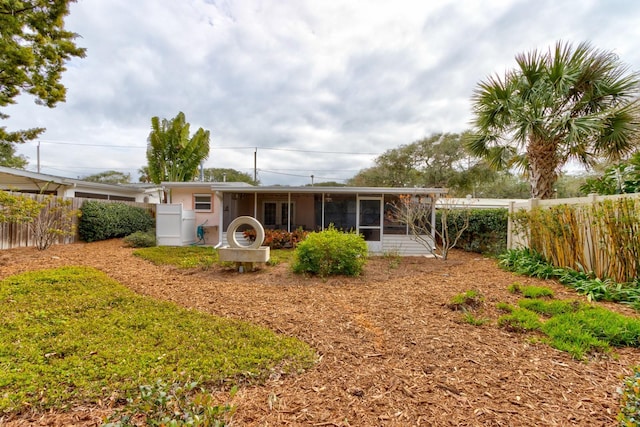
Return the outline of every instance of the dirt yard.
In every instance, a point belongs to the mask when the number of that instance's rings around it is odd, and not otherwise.
[[[640,360],[640,349],[619,349],[614,357],[600,357],[581,362],[547,346],[535,343],[527,336],[498,329],[495,304],[500,301],[516,304],[517,298],[506,290],[512,282],[542,285],[541,281],[512,275],[497,268],[495,260],[455,251],[447,262],[424,258],[406,258],[396,267],[393,259],[381,258],[370,260],[362,277],[354,278],[309,279],[293,275],[285,264],[243,274],[215,269],[204,271],[188,271],[156,266],[132,255],[132,249],[123,247],[121,239],[97,243],[57,246],[43,252],[30,248],[0,251],[0,279],[22,271],[73,265],[87,265],[96,267],[137,292],[217,315],[247,320],[310,343],[321,357],[314,369],[295,377],[274,377],[264,385],[241,389],[233,401],[237,408],[233,426],[549,426],[614,426],[618,408],[617,386]],[[23,414],[20,419],[0,420],[0,425],[99,425],[109,407],[78,407],[67,413]],[[452,296],[476,288],[485,298],[484,306],[475,316],[491,320],[482,326],[473,326],[462,321],[462,315],[446,307]],[[575,294],[553,282],[543,282],[554,290],[557,298],[578,298]],[[635,316],[631,310],[611,305],[612,309]]]

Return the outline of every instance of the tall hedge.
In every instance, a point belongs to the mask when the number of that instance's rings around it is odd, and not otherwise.
[[[508,210],[504,208],[494,208],[492,209],[471,209],[468,211],[469,215],[469,226],[462,235],[458,242],[457,247],[466,251],[491,254],[500,254],[506,250],[508,215]],[[462,224],[467,211],[454,209],[449,211],[448,220],[449,224],[457,223],[459,228]],[[440,227],[440,215],[438,212],[437,219],[437,226]]]
[[[138,231],[146,232],[153,228],[155,224],[154,219],[146,209],[132,206],[122,203],[116,203],[93,201],[85,201],[81,207],[81,215],[78,227],[79,236],[83,241],[90,242],[123,237],[127,236]]]

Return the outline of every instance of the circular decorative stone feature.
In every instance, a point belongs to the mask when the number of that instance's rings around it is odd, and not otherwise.
[[[264,229],[260,222],[251,216],[241,216],[236,218],[229,224],[227,232],[227,239],[228,243],[231,248],[246,249],[258,249],[262,245],[265,236]],[[243,225],[247,225],[253,228],[256,232],[256,237],[254,242],[250,245],[240,245],[236,239],[236,230]]]

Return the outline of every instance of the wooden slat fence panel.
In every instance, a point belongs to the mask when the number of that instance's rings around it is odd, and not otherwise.
[[[636,214],[640,205],[640,193],[608,196],[591,195],[580,198],[542,200],[532,199],[523,203],[511,203],[509,208],[508,249],[532,248],[543,253],[544,257],[556,266],[591,271],[599,278],[611,278],[619,282],[625,282],[633,279],[640,274],[640,262],[638,258],[640,250],[638,239],[640,235],[640,217]],[[534,211],[533,217],[538,226],[528,230],[517,230],[512,219],[520,210]],[[553,210],[544,214],[547,209]]]
[[[0,223],[0,250],[7,249],[35,246],[34,240],[28,224],[6,223]],[[78,211],[84,202],[90,200],[102,203],[122,203],[128,205],[147,209],[151,215],[155,218],[156,204],[134,202],[97,199],[79,198],[73,198],[53,196],[51,203],[58,203],[64,200],[71,200],[73,209]],[[69,236],[63,236],[59,237],[55,244],[66,244],[78,242],[80,241],[77,229],[79,218],[74,218],[75,235]],[[50,196],[37,194],[19,193],[10,193],[12,194],[30,198],[38,201],[42,201]]]

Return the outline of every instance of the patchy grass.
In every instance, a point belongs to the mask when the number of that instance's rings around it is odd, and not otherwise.
[[[476,290],[469,290],[459,294],[453,296],[450,301],[448,305],[449,308],[456,311],[462,311],[466,312],[470,310],[473,310],[481,306],[485,298]]]
[[[180,268],[201,268],[206,269],[212,266],[218,259],[218,251],[211,247],[201,246],[181,246],[177,247],[171,246],[155,246],[157,247],[142,248],[138,249],[133,252],[134,255],[147,260],[157,265],[173,265]]]
[[[206,387],[249,382],[261,382],[273,372],[294,373],[313,365],[315,352],[305,343],[244,322],[215,317],[135,294],[96,269],[85,267],[66,267],[12,276],[0,282],[0,413],[19,412],[26,409],[65,409],[77,404],[93,404],[109,397],[124,398],[132,396],[144,385],[155,384],[159,381],[169,384],[195,382]],[[204,248],[185,248],[197,254]]]
[[[147,260],[157,265],[172,265],[181,268],[197,268],[208,269],[215,263],[219,263],[218,251],[212,247],[202,246],[184,246],[180,247],[162,246],[137,249],[133,253],[134,255]],[[283,263],[292,263],[296,252],[292,249],[270,249],[270,259],[267,264],[273,266]],[[231,262],[222,264],[231,268],[235,265]]]
[[[266,263],[273,266],[281,263],[285,263],[290,264],[294,261],[295,253],[295,249],[270,249],[270,260]]]
[[[462,317],[461,322],[469,324],[473,326],[482,326],[490,321],[490,319],[486,318],[480,318],[469,312],[465,312]]]
[[[523,285],[517,282],[508,287],[509,292],[516,294],[522,294],[526,298],[539,298],[546,297],[553,298],[554,294],[550,288],[538,286],[528,285]]]
[[[611,347],[640,347],[640,320],[622,315],[600,307],[575,301],[570,301],[531,299],[523,299],[518,302],[518,308],[501,305],[500,309],[509,313],[499,318],[498,325],[508,330],[519,332],[538,331],[544,333],[547,337],[544,341],[555,348],[569,353],[575,358],[579,360],[589,354],[598,352],[607,353],[611,351]]]

